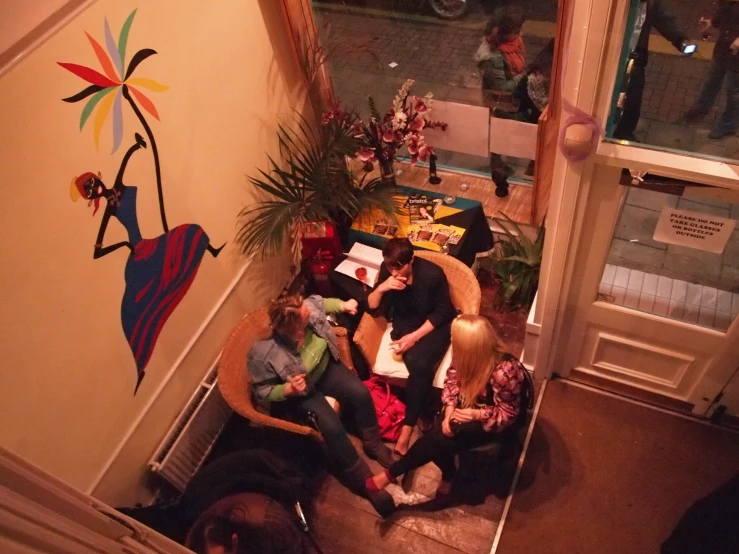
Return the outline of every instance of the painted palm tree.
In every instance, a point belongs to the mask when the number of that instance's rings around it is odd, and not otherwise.
[[[142,62],[153,55],[158,54],[155,50],[147,48],[137,51],[126,64],[126,58],[129,34],[137,10],[133,10],[124,23],[116,43],[106,17],[104,25],[106,49],[88,33],[85,33],[100,64],[101,71],[74,63],[58,62],[61,66],[89,83],[87,87],[75,95],[62,99],[66,102],[75,103],[88,99],[82,111],[80,119],[80,132],[95,111],[93,132],[96,148],[98,148],[102,129],[112,112],[112,133],[113,145],[111,154],[115,153],[121,145],[123,134],[123,104],[124,100],[129,104],[146,132],[154,159],[161,221],[165,233],[169,230],[165,211],[158,148],[151,129],[138,104],[155,119],[159,120],[159,115],[154,103],[141,89],[153,92],[163,92],[170,87],[145,77],[133,77],[134,72]]]

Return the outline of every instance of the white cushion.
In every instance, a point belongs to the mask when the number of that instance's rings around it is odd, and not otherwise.
[[[378,352],[375,365],[373,369],[373,373],[380,376],[395,379],[407,379],[409,375],[408,371],[405,365],[402,361],[396,361],[393,357],[393,351],[390,345],[392,338],[390,337],[392,330],[392,324],[389,324],[382,338]],[[442,388],[447,371],[451,364],[451,346],[447,351],[435,375],[434,379],[433,386],[437,388]]]

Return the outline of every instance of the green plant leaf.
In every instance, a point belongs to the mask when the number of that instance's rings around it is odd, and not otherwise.
[[[354,136],[355,111],[348,110],[346,115],[314,129],[301,114],[296,114],[292,125],[278,125],[277,139],[282,159],[280,163],[268,156],[269,171],[258,170],[258,176],[248,178],[251,185],[271,198],[243,209],[239,215],[237,240],[246,255],[261,249],[263,255],[272,255],[281,249],[288,238],[298,240],[304,223],[320,220],[333,220],[342,213],[352,219],[365,208],[378,208],[394,220],[398,207],[389,188],[378,179],[366,179],[366,174],[359,183],[346,165],[346,157],[354,155],[361,146],[361,141]]]

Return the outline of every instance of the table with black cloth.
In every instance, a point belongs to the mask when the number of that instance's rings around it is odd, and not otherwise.
[[[458,227],[466,230],[457,244],[449,246],[449,255],[458,259],[468,266],[473,264],[477,253],[490,251],[493,247],[494,241],[481,203],[477,201],[458,197],[451,205],[444,204],[448,211],[460,210],[454,213],[435,219],[435,223]],[[343,299],[355,298],[362,303],[371,291],[371,287],[363,287],[362,283],[333,269],[330,273],[330,281],[337,296]],[[349,231],[347,248],[357,242],[380,249],[390,237],[378,235],[353,228]],[[399,198],[406,197],[411,194],[421,194],[431,197],[444,199],[445,195],[431,191],[398,186]],[[345,318],[344,324],[349,324],[349,328],[355,328],[361,317],[361,312],[355,318]],[[413,245],[416,250],[423,248]],[[343,261],[345,257],[338,261]]]

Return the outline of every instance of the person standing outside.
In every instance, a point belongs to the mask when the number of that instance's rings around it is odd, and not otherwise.
[[[680,123],[688,124],[700,121],[714,106],[724,80],[727,94],[726,105],[724,112],[708,136],[712,140],[735,134],[739,126],[739,3],[735,0],[721,0],[714,18],[701,18],[700,23],[705,37],[714,27],[720,31],[714,48],[712,62],[696,103],[681,118]]]
[[[688,44],[686,35],[679,27],[675,17],[666,9],[664,0],[642,0],[639,5],[639,10],[630,44],[630,51],[634,60],[634,64],[626,92],[623,112],[614,132],[614,138],[632,141],[637,141],[635,131],[641,115],[641,108],[646,76],[646,69],[648,61],[649,39],[653,27],[678,50],[683,53]]]
[[[481,80],[483,105],[489,108],[491,115],[498,117],[505,116],[505,109],[501,110],[501,104],[510,103],[512,108],[514,94],[525,74],[525,47],[521,33],[525,18],[524,10],[517,6],[507,6],[496,11],[487,23],[482,41],[474,56],[480,72]],[[496,186],[495,193],[497,197],[505,197],[509,194],[507,178],[511,171],[500,154],[491,153],[490,160],[491,177]]]

